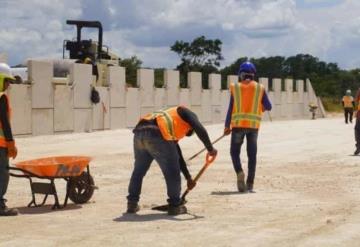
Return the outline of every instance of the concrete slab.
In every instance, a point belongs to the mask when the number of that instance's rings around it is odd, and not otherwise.
[[[92,109],[90,108],[86,109],[74,109],[74,132],[92,132]]]
[[[138,69],[137,72],[137,82],[139,86],[140,92],[140,106],[143,107],[153,107],[154,105],[154,71],[150,69]]]
[[[227,78],[227,88],[229,88],[230,83],[233,83],[238,82],[239,79],[237,75],[228,75]]]
[[[205,123],[211,123],[212,121],[212,116],[211,97],[211,90],[207,89],[206,90],[204,89],[202,93],[202,101],[201,103],[202,109],[201,113],[202,117],[202,122]]]
[[[51,81],[53,76],[53,62],[42,61],[30,60],[28,62],[28,67],[29,79],[32,84],[32,108],[36,109],[47,108],[54,108],[54,102],[53,85]]]
[[[153,107],[141,107],[140,110],[140,117],[144,116],[155,111],[155,110],[159,110],[161,109],[156,109]]]
[[[74,129],[74,122],[73,99],[73,92],[70,86],[62,85],[56,85],[54,91],[54,131],[56,132],[69,131],[73,131]]]
[[[224,121],[226,117],[227,112],[229,105],[230,98],[230,94],[229,90],[222,90],[221,93],[221,120]]]
[[[52,109],[32,109],[32,134],[35,135],[49,135],[53,134],[54,127],[53,123],[54,117],[54,110]]]
[[[110,108],[110,127],[111,129],[115,129],[126,128],[126,108],[124,107],[120,107],[122,108]]]
[[[12,131],[14,135],[28,134],[32,134],[32,116],[31,93],[31,85],[25,85],[13,84],[9,89],[7,94],[8,94],[9,99],[12,110],[11,119],[11,123]]]
[[[213,106],[215,105],[211,106],[211,113],[212,123],[221,123],[223,122],[222,118],[222,114],[221,109],[222,111],[222,106],[220,105]]]
[[[139,97],[140,93],[138,88],[128,88],[126,96],[126,126],[129,127],[135,127],[135,126],[138,122],[140,118],[140,106]]]
[[[191,112],[192,111],[197,115],[198,119],[202,122],[204,122],[204,120],[202,112],[202,106],[191,106],[190,110],[191,108]]]
[[[72,83],[74,95],[74,108],[90,108],[92,107],[90,97],[91,93],[92,73],[92,68],[90,65],[84,64],[80,64],[74,63],[70,68],[70,80]]]
[[[288,115],[287,102],[287,92],[281,92],[281,118],[282,118],[286,119]]]
[[[259,78],[259,83],[263,85],[267,93],[268,90],[269,92],[268,84],[269,86],[269,82],[268,78]]]
[[[0,63],[7,63],[8,59],[8,57],[6,53],[0,53]]]
[[[293,79],[286,79],[285,82],[285,90],[287,94],[287,103],[293,103]]]
[[[281,104],[281,79],[275,78],[274,77],[273,82],[274,96],[275,102],[273,103],[277,104]]]
[[[211,105],[216,106],[220,106],[221,104],[221,75],[219,74],[210,74],[209,77],[209,83],[211,91]]]
[[[179,87],[180,83],[179,75],[179,71],[171,70],[165,70],[164,73],[164,82],[166,86],[166,102],[167,106],[177,106],[179,103],[179,95],[180,91]]]
[[[189,72],[188,75],[188,82],[190,89],[191,101],[191,105],[194,106],[199,106],[201,105],[201,101],[202,83],[202,74],[199,72]]]
[[[179,97],[179,105],[183,105],[184,106],[189,107],[191,106],[190,101],[190,89],[181,88],[180,90]]]
[[[110,102],[109,95],[110,97],[110,92],[108,87],[95,87],[98,92],[99,92],[100,98],[100,102],[97,104],[93,104],[92,125],[93,130],[99,130],[110,129]]]
[[[162,109],[166,107],[166,89],[164,88],[156,88],[154,92],[155,97],[154,98],[154,109]]]
[[[126,94],[125,73],[125,68],[123,67],[116,66],[113,66],[109,67],[109,74],[108,79],[109,77],[110,93],[110,107],[125,107],[126,103]]]
[[[297,103],[303,103],[304,86],[304,81],[302,80],[297,80],[297,85],[296,83],[297,88],[298,98]]]

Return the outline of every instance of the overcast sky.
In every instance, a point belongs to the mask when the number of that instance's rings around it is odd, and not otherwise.
[[[360,67],[360,0],[354,0],[50,0],[0,0],[0,51],[8,54],[10,65],[18,64],[29,58],[47,57],[62,58],[62,40],[75,38],[75,28],[66,24],[66,19],[98,20],[102,22],[104,29],[104,44],[108,46],[121,57],[138,56],[146,67],[159,67],[174,68],[180,61],[176,54],[170,51],[169,47],[177,40],[189,41],[203,34],[208,38],[217,38],[223,41],[222,51],[225,58],[220,67],[223,67],[232,63],[238,58],[243,56],[254,57],[282,55],[289,56],[301,53],[308,53],[328,62],[335,62],[345,69]],[[87,37],[95,37],[93,33],[89,33]]]

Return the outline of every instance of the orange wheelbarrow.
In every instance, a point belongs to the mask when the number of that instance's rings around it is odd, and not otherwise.
[[[32,199],[28,205],[28,207],[39,207],[44,205],[49,195],[54,195],[55,202],[51,209],[58,209],[66,207],[68,200],[69,199],[76,204],[82,204],[88,202],[91,198],[96,188],[93,178],[90,174],[89,163],[92,158],[85,156],[58,156],[56,157],[50,157],[31,160],[16,163],[14,167],[9,167],[10,175],[14,177],[21,177],[29,179],[32,195]],[[55,179],[63,179],[67,182],[66,187],[66,196],[63,205],[60,205],[55,185]],[[43,194],[44,198],[39,205],[36,201],[35,194]],[[34,182],[32,178],[45,179],[49,180],[49,182]]]

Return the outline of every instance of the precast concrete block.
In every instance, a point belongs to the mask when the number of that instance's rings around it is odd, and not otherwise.
[[[227,78],[227,86],[228,90],[230,88],[230,84],[233,83],[238,83],[239,79],[237,75],[228,75]]]
[[[202,112],[202,107],[201,105],[199,106],[191,106],[191,111],[193,111],[197,116],[200,121],[200,122],[204,123],[204,120]]]
[[[7,63],[8,59],[8,57],[6,53],[0,53],[0,63]]]
[[[154,94],[155,94],[154,101],[154,109],[164,109],[166,106],[166,89],[164,88],[156,88]]]
[[[140,118],[140,102],[139,98],[140,94],[138,88],[129,88],[127,89],[126,100],[126,126],[129,127],[135,127],[135,126],[138,122]]]
[[[269,90],[269,86],[268,88],[269,82],[268,78],[264,78],[262,77],[260,78],[259,79],[259,83],[263,85],[265,89],[266,92],[270,91]]]
[[[272,105],[275,105],[275,101],[276,103],[275,98],[275,93],[272,91],[268,91],[270,92],[267,92],[268,97]]]
[[[311,103],[317,104],[317,97],[315,92],[309,79],[306,79],[308,94],[308,98]]]
[[[52,109],[32,109],[32,134],[36,136],[37,135],[49,135],[53,134],[54,130],[54,110]]]
[[[293,117],[293,104],[288,104],[290,103],[286,104],[287,111],[287,115],[286,118],[288,119],[292,119]]]
[[[8,91],[8,95],[12,111],[11,118],[11,123],[12,131],[14,135],[31,134],[32,130],[32,119],[31,90],[31,85],[12,84]]]
[[[304,86],[304,81],[302,80],[297,80],[296,85],[297,87],[298,99],[297,103],[303,103]]]
[[[74,96],[74,108],[92,108],[91,103],[92,105],[90,98],[91,94],[92,72],[92,66],[87,64],[83,64],[75,63],[70,67],[70,80],[72,83],[73,90]]]
[[[140,117],[144,116],[157,110],[161,110],[159,109],[154,109],[154,107],[140,107]]]
[[[212,123],[219,123],[223,122],[222,118],[222,114],[221,109],[222,111],[222,106],[220,105],[216,105],[214,106],[215,105],[211,106],[212,111],[211,113]]]
[[[293,79],[286,79],[285,82],[285,90],[287,94],[287,103],[293,103]]]
[[[179,71],[171,70],[165,70],[164,73],[164,82],[166,86],[166,104],[169,106],[177,106],[179,103],[179,94],[180,92],[179,85],[180,87]]]
[[[303,111],[304,117],[308,117],[309,115],[309,105],[310,103],[309,98],[309,94],[308,92],[304,92],[303,103]]]
[[[154,105],[154,71],[150,69],[138,69],[137,72],[137,82],[139,86],[140,92],[140,103],[141,107],[153,107]]]
[[[93,104],[93,108],[92,121],[93,121],[92,126],[93,130],[99,130],[110,129],[110,95],[109,88],[107,87],[95,87],[95,88],[99,93],[100,98],[100,102],[96,104]]]
[[[220,106],[221,104],[221,75],[219,74],[210,74],[209,77],[209,82],[211,93],[211,105],[216,106]]]
[[[179,97],[179,105],[182,105],[187,107],[191,107],[190,100],[190,89],[181,88],[180,90]]]
[[[118,108],[110,108],[110,129],[116,129],[125,128],[126,126],[126,109],[125,107],[122,107]]]
[[[73,92],[70,86],[64,85],[56,85],[54,91],[54,131],[56,132],[69,131],[73,131],[74,129],[74,121],[73,98]]]
[[[302,110],[302,104],[300,103],[296,103],[292,104],[292,115],[293,119],[297,119],[301,118],[303,113]]]
[[[90,108],[86,108],[88,109],[74,109],[74,132],[92,132],[93,128],[92,127],[92,121],[93,123],[92,116],[92,109]]]
[[[229,90],[222,90],[221,93],[221,120],[224,121],[226,117],[227,111],[229,106],[230,98],[230,94]]]
[[[287,92],[281,92],[281,118],[287,118],[288,114],[287,105]]]
[[[202,83],[202,74],[199,72],[189,72],[188,75],[188,82],[190,87],[191,101],[191,105],[194,106],[199,106],[201,105],[201,101]]]
[[[292,103],[295,104],[299,103],[299,93],[298,92],[294,92],[292,96]]]
[[[207,89],[206,90],[204,89],[202,93],[202,104],[201,102],[202,110],[201,114],[202,116],[202,122],[205,123],[210,123],[212,120],[212,115],[211,117],[212,112],[211,101],[211,90]]]
[[[282,95],[281,88],[281,79],[275,78],[274,77],[273,82],[274,96],[275,102],[273,103],[277,104],[281,104],[281,99]]]
[[[125,107],[126,103],[126,97],[125,99],[126,93],[125,72],[125,68],[123,67],[116,66],[113,66],[109,67],[109,72],[108,79],[109,77],[110,97],[110,107]]]
[[[281,119],[281,105],[279,104],[273,104],[272,107],[272,111],[271,109],[270,113],[272,120],[276,120]]]
[[[50,108],[54,108],[54,99],[52,79],[53,75],[53,62],[44,61],[28,60],[28,67],[29,79],[32,84],[32,109]]]

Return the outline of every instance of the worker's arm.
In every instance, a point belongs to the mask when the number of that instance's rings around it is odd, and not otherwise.
[[[230,95],[230,100],[227,113],[225,121],[225,128],[229,128],[228,129],[230,128],[231,118],[233,106],[234,100],[233,101],[233,97],[234,96]]]
[[[177,111],[181,118],[190,125],[195,132],[196,134],[203,143],[208,151],[210,152],[214,150],[214,149],[210,141],[210,139],[206,130],[203,126],[198,119],[198,118],[195,113],[184,107],[179,107],[178,106]]]
[[[266,92],[264,92],[262,99],[263,110],[266,111],[271,111],[272,107],[271,103],[268,97]]]
[[[2,125],[3,130],[6,141],[13,141],[13,137],[7,112],[8,104],[8,103],[7,99],[5,95],[2,95],[0,98],[0,121]]]
[[[178,143],[177,145],[176,145],[179,157],[179,159],[180,169],[186,179],[187,180],[191,179],[191,175],[188,169],[185,161],[183,157],[181,149]]]

